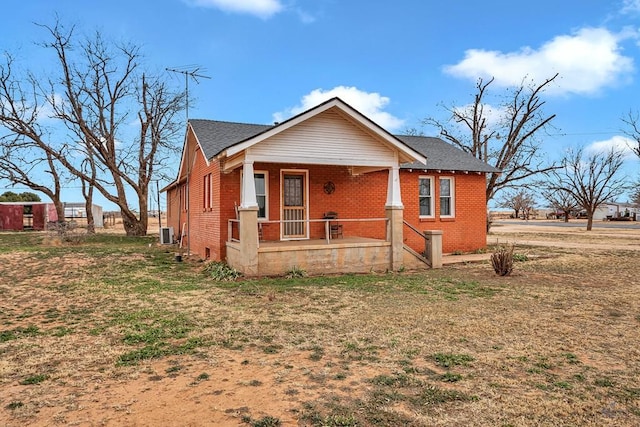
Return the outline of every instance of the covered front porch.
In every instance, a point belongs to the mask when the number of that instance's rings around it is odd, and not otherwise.
[[[403,230],[403,208],[399,171],[401,163],[417,161],[427,163],[424,157],[338,99],[334,99],[227,149],[218,155],[223,175],[240,169],[240,203],[230,221],[225,245],[227,263],[247,276],[283,274],[295,268],[303,269],[310,274],[399,270],[404,265]],[[341,226],[339,238],[332,238],[332,226],[336,221],[330,218],[327,211],[338,211]]]

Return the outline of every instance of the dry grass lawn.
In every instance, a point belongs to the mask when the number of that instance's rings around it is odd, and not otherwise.
[[[489,240],[517,242],[515,270],[511,276],[497,277],[488,262],[456,264],[428,272],[219,282],[203,273],[203,264],[195,261],[176,263],[172,253],[148,238],[128,239],[113,233],[73,244],[58,244],[37,233],[0,233],[0,426],[80,425],[85,426],[293,426],[640,426],[640,230],[586,232],[575,230],[495,226]]]

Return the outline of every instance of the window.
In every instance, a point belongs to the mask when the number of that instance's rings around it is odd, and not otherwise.
[[[212,189],[213,185],[212,180],[212,174],[208,174],[204,176],[203,185],[203,209],[211,209],[213,206],[213,193]]]
[[[453,178],[439,178],[440,214],[441,217],[454,217],[455,212],[454,195],[454,183]]]
[[[255,172],[254,176],[256,192],[256,196],[258,205],[258,219],[268,219],[267,214],[267,182],[267,172]]]
[[[433,217],[433,181],[432,177],[419,177],[419,217]]]
[[[187,188],[186,184],[183,184],[180,188],[182,204],[182,207],[183,211],[187,211],[189,206],[187,197],[188,195]]]

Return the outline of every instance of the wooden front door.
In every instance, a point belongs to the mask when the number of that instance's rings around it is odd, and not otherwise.
[[[282,227],[282,239],[308,238],[307,230],[306,187],[306,173],[288,171],[283,173],[282,178],[282,218],[284,221]]]

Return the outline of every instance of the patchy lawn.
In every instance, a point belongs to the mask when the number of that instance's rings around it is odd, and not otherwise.
[[[101,235],[78,244],[53,244],[40,233],[0,233],[0,425],[174,425],[435,426],[640,425],[640,252],[520,247],[513,275],[496,277],[488,262],[454,266],[418,274],[411,273],[217,282],[204,274],[202,262],[175,262],[173,252],[156,245],[153,238],[128,239],[117,235]]]

